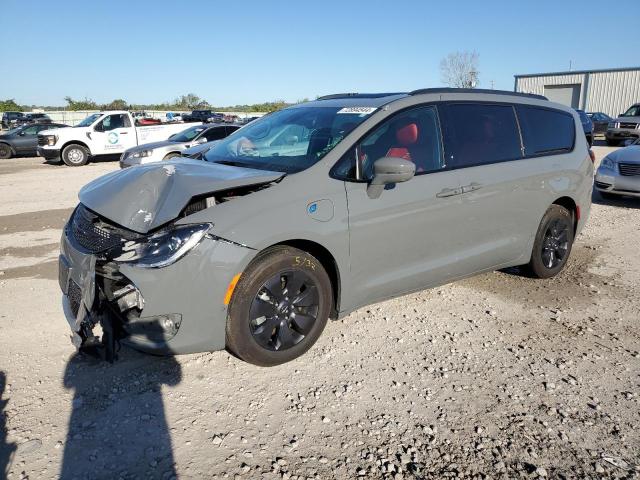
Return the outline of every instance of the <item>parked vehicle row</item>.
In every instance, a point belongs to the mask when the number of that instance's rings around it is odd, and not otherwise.
[[[28,124],[16,127],[0,134],[0,159],[6,159],[20,155],[36,155],[38,144],[38,133],[54,128],[66,128],[68,125],[60,124],[49,123],[45,124]]]
[[[564,269],[574,241],[590,214],[594,158],[587,145],[578,113],[538,96],[488,90],[426,89],[403,94],[336,94],[274,112],[215,142],[200,161],[182,158],[124,169],[89,183],[79,193],[80,202],[65,227],[61,243],[59,280],[75,345],[96,344],[93,329],[100,322],[108,358],[119,339],[143,350],[160,353],[187,353],[227,348],[246,361],[267,367],[291,360],[307,351],[321,334],[329,318],[339,318],[362,306],[483,272],[521,264],[535,277],[550,278]],[[96,132],[88,128],[112,113],[105,113],[81,131],[82,136]]]
[[[106,111],[90,115],[74,127],[61,128],[42,131],[38,133],[38,155],[50,160],[61,160],[69,166],[80,166],[86,164],[91,157],[103,155],[120,155],[129,148],[139,145],[156,141],[163,141],[175,133],[184,130],[184,124],[167,124],[144,126],[135,126],[135,120],[131,113],[126,111]]]

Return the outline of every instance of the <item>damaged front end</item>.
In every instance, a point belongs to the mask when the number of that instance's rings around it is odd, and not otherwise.
[[[121,272],[122,265],[134,265],[139,268],[160,268],[174,263],[201,242],[211,227],[211,224],[184,225],[171,225],[149,235],[140,234],[111,224],[80,204],[74,212],[64,230],[59,261],[59,276],[60,286],[64,294],[65,312],[73,333],[72,340],[76,348],[99,354],[109,362],[115,359],[118,343],[124,338],[154,343],[165,343],[176,335],[182,322],[181,313],[170,313],[148,317],[142,317],[145,301],[142,294],[135,284]],[[95,336],[94,331],[99,324],[102,331],[101,337]]]

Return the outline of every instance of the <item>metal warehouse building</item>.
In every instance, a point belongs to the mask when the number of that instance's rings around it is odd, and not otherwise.
[[[627,110],[632,104],[640,102],[640,67],[630,68],[558,72],[535,74],[515,75],[515,85],[514,90],[518,92],[539,94],[546,96],[550,100],[590,112],[603,112],[614,117]]]

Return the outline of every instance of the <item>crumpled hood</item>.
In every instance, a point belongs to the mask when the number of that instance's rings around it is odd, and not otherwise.
[[[640,145],[632,145],[624,148],[621,148],[607,155],[607,157],[616,162],[631,163],[636,163],[640,164]]]
[[[79,197],[82,204],[102,216],[124,227],[139,233],[146,233],[176,218],[192,198],[196,196],[242,186],[271,182],[283,177],[284,173],[251,169],[193,160],[177,160],[138,166],[110,173],[91,182],[80,190]]]

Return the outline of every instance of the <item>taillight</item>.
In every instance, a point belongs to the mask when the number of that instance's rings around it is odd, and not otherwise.
[[[589,149],[589,155],[592,162],[593,163],[595,163],[596,157],[594,152],[592,151],[594,150]]]

